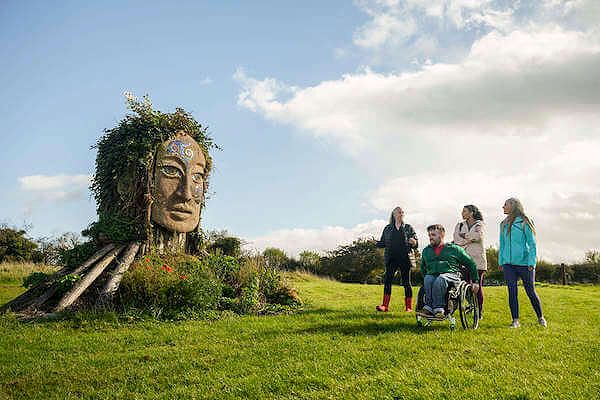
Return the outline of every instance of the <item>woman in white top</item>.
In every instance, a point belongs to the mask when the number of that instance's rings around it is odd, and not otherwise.
[[[483,306],[483,281],[485,273],[487,270],[487,262],[484,241],[485,226],[482,215],[478,208],[473,205],[465,205],[462,211],[462,215],[463,221],[456,225],[453,237],[454,243],[464,248],[467,253],[471,256],[476,263],[479,275],[479,285],[480,289],[477,294],[480,307],[480,320]]]

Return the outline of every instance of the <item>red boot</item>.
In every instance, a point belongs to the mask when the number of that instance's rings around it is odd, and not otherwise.
[[[413,311],[412,306],[412,297],[405,297],[405,311],[407,312],[411,312]]]
[[[389,294],[384,294],[383,298],[383,302],[382,305],[376,306],[376,310],[379,311],[383,312],[387,312],[389,308],[389,306],[391,295]]]

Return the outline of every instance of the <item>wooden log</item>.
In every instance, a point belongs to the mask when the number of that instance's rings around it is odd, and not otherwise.
[[[54,312],[58,312],[62,311],[74,303],[80,296],[101,274],[123,249],[126,245],[122,245],[108,253],[105,257],[92,267],[84,277],[76,283],[72,289],[64,295],[57,305],[52,311]]]
[[[123,254],[121,261],[120,261],[111,276],[106,283],[96,303],[98,305],[102,305],[110,303],[119,286],[124,274],[129,268],[133,262],[137,253],[140,248],[140,242],[135,242],[130,244]]]
[[[115,244],[108,244],[98,251],[90,258],[80,266],[74,270],[68,273],[78,275],[84,273],[95,263],[102,257],[115,248]],[[33,309],[41,306],[42,305],[55,294],[59,287],[58,285],[53,285],[44,293],[33,301],[26,309]],[[68,274],[66,272],[63,276]]]
[[[40,283],[4,305],[0,309],[0,313],[8,310],[19,311],[26,309],[30,309],[41,305],[51,297],[55,293],[58,288],[54,283],[62,277],[70,273],[79,273],[87,268],[110,250],[114,248],[114,244],[109,244],[96,252],[88,261],[74,271],[70,271],[67,267],[64,267],[54,274],[50,279]]]

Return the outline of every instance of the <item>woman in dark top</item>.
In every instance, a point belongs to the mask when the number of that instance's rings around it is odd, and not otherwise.
[[[405,311],[412,312],[412,289],[410,279],[411,260],[410,262],[409,252],[418,247],[418,242],[416,234],[414,230],[410,225],[403,222],[404,213],[401,207],[396,207],[392,212],[389,223],[384,229],[381,238],[377,243],[377,247],[385,249],[384,255],[385,265],[384,292],[383,300],[382,304],[376,307],[377,311],[387,312],[389,308],[389,304],[391,296],[392,283],[395,273],[399,268],[405,293]]]

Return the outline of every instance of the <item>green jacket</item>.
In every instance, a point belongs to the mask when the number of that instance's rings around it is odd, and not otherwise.
[[[451,243],[445,243],[439,257],[435,254],[434,248],[430,245],[423,250],[421,258],[421,271],[423,276],[428,275],[438,275],[442,273],[455,272],[461,272],[461,265],[467,267],[470,273],[471,281],[478,282],[479,278],[477,268],[474,261],[465,251],[462,247]]]

